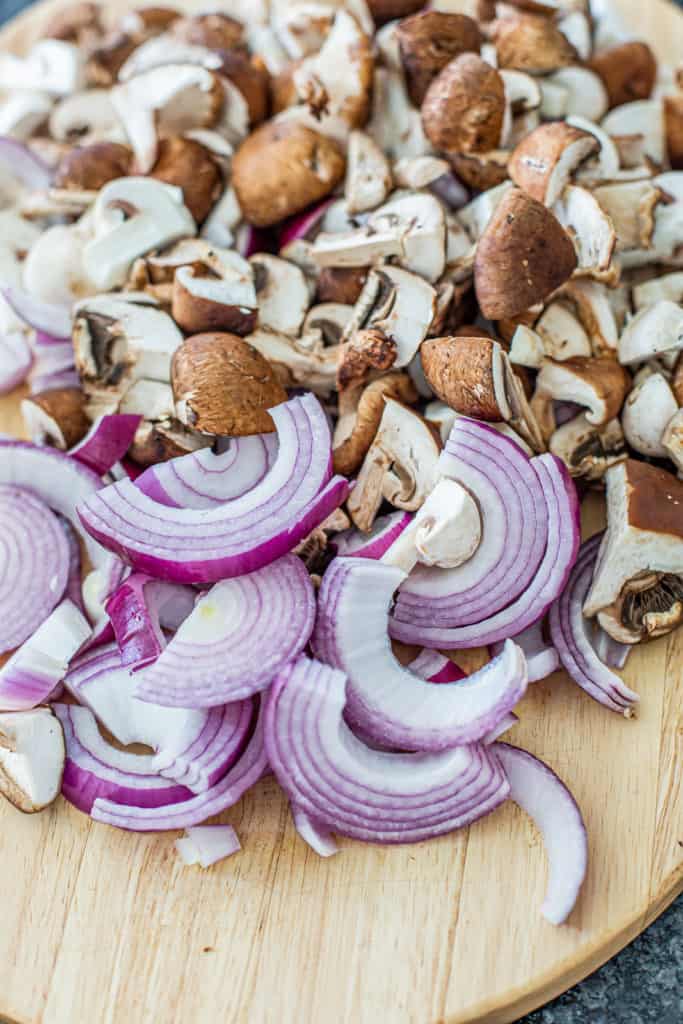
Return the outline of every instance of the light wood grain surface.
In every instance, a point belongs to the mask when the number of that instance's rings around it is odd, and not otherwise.
[[[244,851],[210,872],[181,867],[170,835],[139,837],[93,823],[61,800],[47,813],[26,818],[4,803],[0,808],[0,1015],[22,1024],[121,1024],[201,1024],[218,1021],[258,1024],[405,1024],[433,1022],[506,1024],[580,980],[634,937],[683,889],[683,631],[635,653],[626,669],[627,682],[643,695],[638,720],[625,721],[600,708],[560,674],[534,687],[521,708],[521,723],[510,737],[550,763],[571,786],[586,817],[590,839],[590,870],[577,908],[566,927],[555,929],[539,918],[547,871],[540,839],[526,818],[510,804],[466,832],[417,846],[382,849],[341,840],[341,855],[320,861],[297,837],[275,781],[265,780],[222,819],[236,826]],[[639,35],[655,43],[664,60],[680,59],[683,20],[664,0],[618,0]],[[30,10],[0,35],[3,45],[21,50],[38,31],[53,2]],[[0,431],[20,430],[16,399],[0,401]]]

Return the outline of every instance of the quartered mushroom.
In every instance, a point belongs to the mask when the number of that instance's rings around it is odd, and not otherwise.
[[[594,482],[601,480],[610,467],[627,458],[627,450],[623,431],[619,420],[615,418],[600,426],[590,423],[586,415],[582,413],[558,427],[549,438],[548,447],[551,453],[562,459],[572,476]]]
[[[393,160],[404,158],[409,159],[430,154],[431,149],[424,132],[420,112],[410,102],[401,74],[392,68],[377,67],[374,73],[373,79],[371,116],[366,127],[367,132],[384,152]]]
[[[377,433],[384,410],[386,399],[391,398],[405,405],[414,404],[419,397],[410,378],[406,373],[397,372],[388,374],[366,385],[360,393],[352,391],[347,392],[340,403],[340,413],[333,437],[333,458],[335,472],[351,476],[359,469]]]
[[[635,285],[632,290],[632,298],[635,311],[639,312],[645,307],[653,304],[662,300],[666,300],[683,305],[683,270],[650,279]]]
[[[644,99],[626,103],[615,107],[602,120],[600,128],[609,135],[617,137],[638,135],[642,136],[644,153],[660,168],[666,164],[666,137],[663,105],[661,100]]]
[[[26,711],[0,713],[0,792],[19,810],[25,813],[34,813],[42,810],[51,804],[60,794],[66,755],[63,731],[59,721],[48,707],[41,707]]]
[[[450,165],[448,161],[431,155],[425,155],[409,158],[402,158],[396,161],[393,166],[393,178],[395,185],[399,188],[414,190],[425,188],[435,185],[437,193],[439,180],[449,175]],[[463,187],[462,192],[462,202],[467,200],[467,192]]]
[[[500,68],[510,68],[537,73],[546,73],[577,62],[578,54],[574,47],[553,19],[525,12],[497,19],[491,27],[490,32],[495,47],[498,64]]]
[[[481,31],[476,21],[464,14],[430,10],[421,12],[403,20],[396,26],[396,36],[400,60],[411,99],[417,108],[421,105],[431,83],[450,61],[466,52],[478,53],[483,42]]]
[[[28,435],[35,444],[47,444],[62,450],[67,450],[79,442],[85,435],[90,427],[90,423],[85,411],[85,396],[80,388],[53,389],[26,397],[21,404],[22,417]]]
[[[118,114],[110,97],[109,89],[91,89],[81,92],[75,93],[60,100],[51,111],[48,123],[50,135],[58,141],[77,142],[83,146],[91,142],[104,141],[125,142],[125,133]]]
[[[509,167],[510,176],[517,185],[534,198],[548,206],[552,206],[560,197],[573,174],[580,164],[599,149],[599,142],[592,134],[558,121],[539,126],[518,144],[511,157]]]
[[[465,53],[449,63],[432,82],[427,91],[421,109],[425,135],[437,150],[459,153],[486,152],[497,148],[502,141],[506,108],[505,84],[499,72],[475,53]]]
[[[374,209],[385,201],[392,187],[392,175],[387,157],[371,137],[363,132],[355,130],[351,133],[348,140],[345,188],[345,199],[347,212],[352,215]]]
[[[581,322],[570,305],[560,298],[548,304],[534,326],[534,331],[541,339],[545,355],[559,362],[574,357],[590,357],[592,353],[591,341]]]
[[[562,118],[580,115],[592,122],[599,122],[606,113],[609,106],[608,94],[599,76],[589,68],[578,65],[569,65],[543,77],[539,82],[542,96],[541,114],[544,119]]]
[[[590,339],[594,354],[598,355],[616,350],[619,334],[614,310],[610,301],[611,292],[604,283],[587,278],[575,278],[566,284],[557,292],[555,297],[569,300]]]
[[[96,193],[110,181],[130,175],[133,158],[132,151],[125,145],[114,142],[96,142],[85,145],[77,145],[70,149],[61,159],[56,168],[53,180],[54,188],[70,192],[85,192]],[[97,195],[93,195],[93,202]]]
[[[33,46],[25,58],[6,53],[0,54],[0,89],[9,91],[16,90],[35,90],[47,93],[55,97],[68,95],[77,91],[85,86],[85,58],[79,47],[72,43],[55,39],[43,39]]]
[[[509,357],[512,364],[532,369],[539,369],[546,355],[545,341],[538,332],[525,324],[519,324],[514,331],[510,345]]]
[[[621,643],[632,644],[669,633],[683,621],[683,520],[680,513],[683,502],[683,482],[664,470],[639,461],[629,460],[610,469],[606,475],[607,493],[608,528],[601,547],[591,588],[584,604],[584,615],[597,618],[603,629]]]
[[[432,429],[420,415],[409,408],[390,398],[385,401],[385,408],[375,437],[365,457],[354,488],[347,502],[347,507],[352,520],[358,529],[369,532],[383,500],[387,500],[397,508],[412,511],[419,509],[433,489],[438,479],[438,466],[440,444]]]
[[[31,246],[23,263],[22,278],[24,288],[35,298],[69,308],[74,302],[97,292],[98,288],[89,271],[85,254],[89,239],[77,225],[55,224],[42,233]]]
[[[611,283],[616,274],[611,264],[617,241],[617,234],[613,223],[593,193],[587,189],[574,185],[568,185],[553,205],[552,210],[557,219],[572,239],[577,255],[576,274],[593,276],[600,280],[604,279]]]
[[[177,324],[187,333],[194,334],[210,331],[226,331],[241,335],[249,334],[255,328],[258,312],[253,266],[233,250],[214,250],[212,259],[206,263],[181,266],[175,272],[172,297],[172,314]]]
[[[26,89],[18,92],[10,93],[0,100],[0,134],[24,141],[27,140],[46,123],[53,106],[53,101],[48,93],[37,90]]]
[[[667,458],[667,450],[663,442],[663,437],[668,424],[679,408],[668,380],[662,373],[655,372],[650,374],[633,388],[625,402],[621,418],[624,434],[631,448],[645,456],[659,458]]]
[[[593,56],[589,65],[601,78],[607,91],[610,107],[614,108],[638,100],[645,100],[649,98],[654,88],[657,76],[657,61],[650,47],[642,41],[628,41],[599,50]]]
[[[647,249],[651,246],[655,225],[655,210],[662,197],[661,191],[649,180],[632,182],[617,182],[596,187],[593,191],[594,197],[611,220],[616,236],[616,252],[632,249]]]
[[[309,285],[301,269],[295,263],[267,254],[257,254],[249,258],[253,271],[259,325],[286,334],[299,335],[309,306],[311,297]]]
[[[679,303],[666,299],[662,299],[640,310],[627,324],[619,339],[618,353],[620,362],[627,366],[645,362],[653,357],[677,352],[683,348],[683,309]]]
[[[630,375],[614,358],[608,356],[594,358],[576,357],[563,362],[547,359],[541,367],[537,377],[535,390],[531,403],[545,437],[549,438],[557,427],[553,406],[555,402],[570,402],[583,406],[588,410],[585,415],[591,425],[601,426],[618,416],[631,385]]]
[[[590,185],[604,181],[609,181],[617,179],[619,175],[620,165],[619,153],[613,140],[605,128],[591,121],[585,116],[575,114],[567,118],[567,124],[593,135],[599,143],[599,150],[595,156],[585,161],[582,167],[576,176],[577,183],[584,183]]]
[[[316,305],[309,309],[303,322],[303,334],[319,332],[327,346],[338,345],[346,333],[355,309],[349,304],[325,302]],[[261,310],[259,314],[262,321]]]
[[[322,397],[326,397],[335,389],[338,363],[341,345],[326,346],[321,330],[315,329],[297,338],[268,329],[259,327],[244,339],[267,359],[274,369],[281,384],[286,388],[305,387]]]

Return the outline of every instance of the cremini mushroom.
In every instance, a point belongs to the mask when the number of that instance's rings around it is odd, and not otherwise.
[[[347,211],[351,215],[374,209],[386,200],[392,186],[392,175],[388,160],[383,152],[371,137],[359,130],[351,132],[348,140],[346,177],[344,190]]]
[[[35,813],[50,805],[60,793],[66,756],[63,732],[59,721],[48,707],[40,707],[32,710],[0,713],[0,792],[19,810],[25,813]]]
[[[533,329],[541,339],[545,355],[558,361],[562,361],[575,357],[590,357],[592,353],[591,340],[571,306],[560,299],[548,303]]]
[[[430,425],[416,412],[390,398],[385,400],[385,406],[377,433],[364,459],[354,488],[347,502],[348,512],[357,528],[369,532],[383,499],[398,508],[413,512],[421,507],[438,480],[438,464],[440,444]]]
[[[599,122],[608,110],[609,102],[607,92],[599,76],[586,67],[570,65],[543,77],[539,82],[542,96],[541,114],[544,119],[560,118],[581,115],[592,122]]]
[[[680,93],[676,95],[665,95],[662,100],[663,104],[666,145],[666,149],[671,167],[675,170],[683,170],[683,95]]]
[[[610,107],[616,107],[633,101],[648,99],[653,91],[657,75],[657,61],[651,49],[644,41],[628,41],[596,52],[588,65],[601,77],[608,94]]]
[[[172,298],[172,314],[176,322],[185,332],[198,335],[207,332],[224,331],[241,335],[249,334],[255,327],[258,313],[253,266],[233,250],[215,250],[210,265],[195,263],[179,267],[175,273]]]
[[[422,119],[425,133],[432,144],[438,150],[462,153],[484,152],[496,149],[501,141],[506,108],[505,85],[498,71],[474,53],[465,53],[449,63],[432,82],[428,89],[422,105]]]
[[[84,251],[84,237],[78,225],[55,224],[40,234],[31,246],[22,265],[22,286],[35,298],[68,308],[76,301],[97,292],[97,284],[93,280],[87,268]]]
[[[570,239],[556,218],[545,206],[517,188],[505,193],[479,240],[474,265],[475,288],[482,313],[489,319],[498,319],[515,316],[546,297],[569,278],[577,266],[577,257]]]
[[[321,303],[312,307],[306,314],[303,324],[303,334],[316,331],[320,332],[326,345],[330,346],[339,344],[346,332],[354,311],[354,306],[338,303]]]
[[[442,178],[449,175],[450,165],[447,160],[430,155],[425,155],[409,158],[404,157],[396,161],[393,166],[393,178],[397,187],[413,190],[424,188],[434,185]],[[463,189],[463,198],[467,198],[467,193]]]
[[[183,194],[184,202],[197,224],[203,224],[223,192],[223,177],[218,163],[206,147],[194,140],[177,136],[161,139],[158,145],[155,163],[149,171],[150,177],[181,189]]]
[[[625,366],[645,362],[652,357],[667,353],[675,352],[683,348],[683,309],[679,303],[664,298],[644,308],[629,321],[619,340],[619,359]]]
[[[23,89],[17,92],[7,94],[5,98],[0,99],[0,133],[21,140],[26,141],[46,123],[53,106],[53,101],[48,93],[37,90]]]
[[[510,68],[537,73],[551,72],[558,68],[576,63],[578,55],[568,38],[564,35],[553,19],[528,13],[524,13],[517,16],[499,19],[493,23],[490,32],[495,47],[498,64],[500,68]]]
[[[177,38],[187,43],[206,47],[212,50],[230,50],[243,42],[244,27],[241,22],[227,14],[216,11],[211,13],[190,15],[175,18],[170,26],[171,33]]]
[[[683,271],[678,271],[650,279],[637,284],[633,287],[632,292],[633,305],[636,312],[661,300],[667,300],[683,305]]]
[[[577,173],[576,182],[591,185],[604,181],[610,181],[618,178],[620,166],[619,153],[615,144],[606,128],[591,121],[586,116],[574,114],[567,118],[566,123],[573,127],[578,128],[594,136],[599,141],[599,149],[596,155],[584,163]]]
[[[258,320],[261,327],[269,328],[284,334],[299,335],[310,303],[311,295],[309,285],[301,269],[295,263],[267,254],[256,254],[249,259],[254,274],[255,300],[258,307]]]
[[[304,387],[323,397],[327,397],[335,389],[337,369],[341,345],[326,346],[321,330],[312,330],[296,338],[265,328],[259,327],[245,339],[249,343],[266,358],[273,368],[281,384],[286,388]]]
[[[541,125],[520,142],[512,154],[509,165],[509,174],[513,181],[532,197],[548,206],[552,206],[561,195],[577,167],[599,149],[599,143],[594,135],[560,121]]]
[[[575,309],[579,320],[590,337],[594,354],[598,355],[616,350],[618,338],[618,331],[616,319],[609,297],[611,293],[604,283],[587,278],[575,278],[565,284],[558,292],[556,296],[569,300]]]
[[[539,369],[546,355],[544,340],[537,331],[524,324],[519,324],[514,331],[510,345],[509,356],[510,360],[514,365],[526,367],[532,369]]]
[[[405,17],[419,11],[424,5],[422,0],[367,0],[367,5],[371,13],[377,24],[382,24],[395,19]]]
[[[196,431],[211,435],[240,436],[274,431],[274,425],[267,410],[285,401],[287,396],[266,359],[242,338],[230,333],[202,333],[187,338],[173,355],[171,376],[177,416],[180,422]]]
[[[366,128],[367,132],[391,159],[411,158],[429,155],[431,148],[423,129],[421,114],[411,103],[401,74],[395,69],[384,67],[377,67],[374,73],[373,80],[371,116]]]
[[[98,191],[111,181],[126,176],[130,173],[133,157],[132,151],[127,146],[113,142],[97,142],[82,146],[75,146],[64,155],[57,166],[53,181],[54,187],[58,189],[83,191]]]
[[[394,372],[368,384],[359,394],[351,392],[340,406],[340,415],[335,429],[333,441],[333,458],[335,472],[351,476],[358,470],[377,433],[384,410],[386,398],[391,398],[405,405],[417,403],[418,395],[410,378],[406,373]]]
[[[54,97],[67,96],[85,87],[85,56],[74,43],[53,39],[43,39],[35,44],[24,58],[8,53],[0,54],[0,89],[9,91],[14,90],[35,90],[47,93]]]
[[[104,89],[90,89],[65,97],[58,102],[51,111],[48,123],[50,135],[58,141],[75,142],[85,145],[90,142],[105,141],[126,141],[121,122],[109,95],[109,91]]]
[[[85,396],[80,388],[51,389],[28,397],[21,402],[21,412],[27,433],[35,444],[48,444],[63,450],[71,448],[84,437],[91,425],[85,411]]]
[[[503,366],[504,352],[501,345],[490,338],[453,336],[426,340],[421,347],[422,364],[426,378],[434,394],[458,413],[493,422],[510,419],[510,409],[506,394],[505,379]]]
[[[678,404],[667,379],[662,373],[656,372],[649,375],[632,389],[625,402],[622,414],[622,425],[625,437],[632,449],[645,456],[659,458],[666,458],[667,450],[663,442],[663,437],[668,424],[678,409]]]
[[[592,358],[577,357],[561,362],[546,358],[539,371],[531,404],[545,437],[549,438],[556,428],[553,405],[556,401],[571,402],[587,408],[586,418],[589,423],[596,426],[602,426],[618,416],[631,385],[630,375],[614,358],[608,356]]]
[[[67,5],[54,13],[45,26],[44,33],[45,38],[52,38],[74,43],[87,50],[102,37],[104,30],[102,22],[102,9],[99,3],[83,2],[75,2]]]
[[[620,421],[616,418],[599,427],[589,422],[585,414],[582,413],[558,427],[551,436],[548,443],[549,451],[564,462],[572,476],[592,482],[602,480],[607,470],[613,465],[627,458],[627,449]]]
[[[421,12],[403,20],[397,25],[396,34],[401,60],[410,96],[416,107],[421,105],[431,83],[450,61],[466,52],[478,53],[482,43],[482,34],[476,21],[468,16],[456,13],[451,14],[431,10]]]
[[[612,220],[591,191],[576,185],[568,185],[553,205],[552,212],[573,241],[577,258],[576,274],[592,276],[612,284],[619,272],[611,265],[617,241],[617,234]]]
[[[629,460],[610,469],[606,475],[607,489],[608,526],[597,563],[592,585],[584,604],[584,615],[597,618],[603,629],[620,642],[634,643],[668,633],[683,620],[683,522],[680,511],[683,504],[683,483],[672,474],[643,462]]]
[[[661,100],[636,100],[613,108],[602,120],[601,127],[609,136],[642,135],[644,152],[659,168],[664,165],[666,158],[666,141],[663,104]]]
[[[634,182],[617,182],[596,187],[593,191],[593,195],[612,222],[616,236],[616,251],[632,249],[650,248],[655,226],[655,210],[662,197],[662,192],[648,179]]]
[[[367,278],[368,271],[364,268],[342,268],[326,267],[321,269],[317,281],[317,296],[319,301],[353,305],[357,302]]]

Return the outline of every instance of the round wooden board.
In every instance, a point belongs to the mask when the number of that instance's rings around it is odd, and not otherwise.
[[[527,819],[510,804],[464,833],[417,846],[382,848],[341,840],[341,854],[321,861],[298,839],[275,781],[265,780],[222,819],[236,826],[244,851],[211,871],[183,868],[173,848],[173,835],[137,836],[92,823],[61,800],[46,813],[27,818],[3,802],[0,808],[0,1016],[19,1022],[132,1021],[136,1024],[231,1021],[253,1024],[472,1022],[506,1024],[576,983],[637,935],[683,888],[683,633],[634,653],[625,677],[643,696],[639,718],[627,721],[600,708],[561,674],[531,688],[512,739],[549,762],[570,785],[585,815],[590,837],[590,870],[577,907],[566,927],[552,928],[538,914],[547,875],[541,840]],[[678,60],[683,22],[665,0],[618,0],[617,5],[666,60]],[[47,14],[61,4],[54,1],[30,10],[0,33],[2,47],[20,50],[37,36]],[[0,401],[0,431],[20,432],[17,396]],[[107,10],[125,7],[117,0]]]

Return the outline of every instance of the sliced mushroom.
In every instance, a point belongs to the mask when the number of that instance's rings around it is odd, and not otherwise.
[[[651,247],[655,224],[654,216],[657,204],[661,201],[662,193],[648,180],[635,182],[614,183],[596,188],[593,193],[594,197],[612,221],[617,238],[616,247],[617,251]]]
[[[118,71],[118,82],[126,82],[143,73],[165,65],[186,65],[191,64],[205,67],[207,70],[220,71],[222,64],[222,54],[206,47],[181,41],[170,32],[164,32],[147,39],[131,51]]]
[[[593,276],[600,280],[605,279],[610,281],[615,273],[612,267],[612,260],[618,237],[613,223],[593,193],[584,188],[574,185],[568,185],[562,194],[553,205],[553,213],[573,241],[577,257],[576,274]]]
[[[444,568],[455,568],[469,560],[477,549],[481,541],[482,528],[481,517],[476,501],[465,487],[453,479],[440,479],[411,522],[381,558],[381,562],[401,568],[405,572],[410,572],[417,563]]]
[[[413,512],[421,507],[437,482],[440,445],[431,428],[422,417],[407,407],[390,398],[385,401],[385,407],[376,436],[363,462],[354,488],[347,502],[347,507],[352,520],[358,529],[369,532],[383,499],[398,508]]]
[[[429,155],[408,158],[402,158],[396,161],[393,167],[393,178],[397,187],[415,190],[429,187],[445,175],[449,175],[450,167],[448,161]]]
[[[610,107],[616,107],[637,100],[645,100],[650,97],[657,78],[657,61],[651,49],[646,43],[639,41],[629,41],[601,50],[594,55],[590,62],[590,67],[600,76],[607,90]]]
[[[627,458],[627,450],[623,432],[619,420],[615,418],[602,426],[596,426],[588,421],[587,416],[583,413],[558,427],[549,439],[549,451],[564,462],[572,476],[592,482],[601,480],[610,467]]]
[[[601,128],[611,136],[639,135],[643,137],[644,152],[658,166],[663,166],[666,161],[666,140],[663,105],[661,100],[637,100],[614,108],[602,119]]]
[[[679,471],[679,476],[683,471],[683,408],[679,408],[667,425],[661,439],[667,455],[674,463]]]
[[[377,433],[385,406],[385,399],[392,398],[405,405],[416,403],[418,396],[410,377],[405,373],[390,373],[369,384],[361,391],[359,398],[355,395],[348,403],[350,407],[347,411],[340,409],[340,416],[335,429],[333,445],[334,471],[350,477],[358,470]]]
[[[517,188],[506,193],[497,207],[478,244],[474,265],[475,287],[482,314],[491,320],[515,316],[537,302],[541,301],[570,277],[577,265],[577,258],[571,241],[559,222],[547,208]]]
[[[547,73],[562,67],[576,63],[578,54],[568,39],[552,19],[525,13],[511,18],[501,18],[494,22],[490,31],[495,47],[499,67],[515,69],[537,73]]]
[[[591,356],[592,350],[590,339],[579,319],[568,305],[560,299],[549,303],[536,323],[534,330],[541,339],[545,355],[557,361],[564,361],[569,358]]]
[[[29,711],[6,712],[0,715],[0,792],[19,810],[25,813],[34,813],[42,810],[54,801],[60,793],[66,756],[63,732],[59,721],[49,708],[40,707]]]
[[[537,331],[521,323],[516,328],[511,341],[509,356],[511,363],[518,366],[522,366],[532,369],[539,369],[546,355],[544,340]]]
[[[546,359],[537,376],[535,390],[531,404],[545,437],[549,438],[556,430],[553,402],[572,402],[587,408],[586,419],[593,426],[603,426],[618,416],[631,385],[631,377],[616,360],[610,357],[587,358],[577,357],[562,362]]]
[[[353,131],[349,138],[347,153],[347,168],[345,186],[346,209],[350,215],[373,209],[385,201],[392,187],[392,176],[387,158],[371,137],[361,131]]]
[[[667,450],[663,442],[663,436],[668,424],[679,408],[669,383],[662,373],[651,374],[634,387],[626,400],[622,415],[622,424],[626,440],[634,450],[646,456],[661,458],[667,458]]]
[[[201,229],[201,236],[208,241],[224,248],[229,248],[234,244],[236,231],[243,220],[242,212],[233,187],[227,187],[213,207]]]
[[[143,420],[138,429],[128,453],[129,457],[140,466],[149,466],[188,454],[210,446],[212,442],[212,437],[185,428],[175,420],[157,423]]]
[[[99,289],[108,289],[123,285],[135,258],[153,249],[162,247],[179,238],[195,234],[196,225],[184,203],[180,190],[149,178],[127,177],[112,181],[101,190],[93,209],[95,236],[85,247],[83,257],[88,275]]]
[[[426,340],[421,347],[422,364],[426,378],[433,392],[450,407],[461,414],[488,421],[501,421],[510,419],[511,411],[506,393],[503,363],[505,355],[499,343],[489,338],[453,336]]]
[[[540,84],[542,95],[541,114],[544,119],[560,118],[580,115],[592,122],[599,122],[607,111],[609,104],[607,92],[599,76],[588,68],[580,66],[569,66],[560,69],[542,79]]]
[[[0,133],[24,141],[29,140],[46,122],[52,109],[53,101],[48,93],[29,89],[8,94],[4,99],[0,100]]]
[[[56,224],[42,233],[32,245],[23,263],[22,272],[23,287],[35,298],[47,302],[69,307],[76,301],[93,294],[98,290],[96,284],[91,277],[84,256],[84,241],[77,226]]]
[[[548,206],[552,206],[561,195],[575,170],[582,162],[599,149],[598,140],[591,134],[560,121],[539,126],[518,144],[511,157],[509,167],[510,176],[516,184],[534,198]]]
[[[375,141],[383,152],[393,160],[418,157],[430,154],[430,146],[424,133],[420,111],[413,107],[410,101],[401,75],[396,71],[389,68],[376,68],[373,80],[371,116],[365,130]]]
[[[644,308],[629,321],[619,340],[619,360],[625,365],[631,365],[646,361],[654,356],[683,349],[683,309],[678,303],[664,299]]]
[[[506,102],[504,81],[498,71],[475,54],[465,53],[448,64],[432,82],[422,103],[422,120],[426,135],[435,148],[447,152],[469,153],[491,151],[499,146],[503,133]]]
[[[6,53],[0,54],[0,89],[9,91],[18,90],[35,90],[47,93],[55,97],[69,95],[85,87],[85,60],[84,55],[75,44],[57,39],[43,39],[33,46],[25,58]]]
[[[321,331],[315,330],[296,338],[263,328],[259,328],[244,339],[249,343],[267,359],[275,371],[282,385],[287,388],[304,387],[323,397],[328,396],[335,388],[340,345],[326,346]]]
[[[159,381],[141,379],[134,382],[126,392],[121,400],[118,411],[122,413],[143,416],[146,421],[156,424],[164,424],[169,425],[175,420],[175,405],[172,387],[170,383],[163,383]]]
[[[400,22],[395,30],[400,56],[410,96],[416,107],[421,105],[432,81],[450,61],[466,52],[478,53],[482,43],[481,31],[475,20],[463,14],[442,12],[431,10],[421,12]]]
[[[373,212],[368,221],[369,228],[380,233],[396,225],[401,233],[402,252],[399,261],[404,268],[420,275],[432,282],[436,281],[444,271],[446,258],[446,222],[443,206],[435,197],[428,194],[416,192],[403,195],[388,202]]]
[[[354,312],[354,306],[338,303],[321,303],[311,308],[306,315],[303,324],[303,333],[307,334],[316,331],[320,333],[326,345],[338,345],[346,332]]]
[[[158,144],[156,160],[149,173],[152,178],[180,188],[183,194],[184,203],[196,222],[200,224],[204,222],[223,192],[223,178],[219,165],[207,148],[195,140],[175,136],[162,139]]]
[[[255,327],[258,313],[253,267],[235,251],[224,250],[217,254],[210,267],[194,264],[180,267],[176,270],[173,286],[172,309],[173,318],[184,331],[191,334],[200,334],[207,332],[225,331],[241,335],[249,334]]]
[[[593,47],[593,41],[592,37],[593,29],[592,20],[587,10],[575,9],[570,9],[565,13],[561,13],[557,23],[559,29],[569,41],[582,61],[589,60]]]
[[[281,333],[296,336],[300,333],[310,302],[310,292],[308,283],[301,269],[292,262],[265,254],[258,254],[250,258],[250,263],[253,269],[259,325]]]
[[[632,293],[634,307],[637,313],[644,308],[661,300],[666,300],[683,305],[683,271],[668,274],[645,281],[635,286]]]
[[[396,344],[378,329],[355,330],[350,338],[341,345],[337,374],[337,388],[340,393],[363,385],[374,371],[384,372],[392,368],[396,362],[397,356]]]
[[[634,643],[670,632],[683,620],[683,523],[680,512],[683,501],[683,482],[663,470],[632,459],[610,469],[607,474],[608,529],[602,544],[591,589],[584,605],[584,614],[589,617],[597,615],[602,628],[620,642]]]
[[[80,441],[88,431],[90,424],[85,412],[85,397],[80,388],[55,389],[32,395],[23,400],[21,404],[21,411],[27,434],[35,444],[43,445],[47,444],[65,451]]]
[[[598,355],[617,349],[618,331],[615,315],[609,297],[610,293],[605,284],[586,278],[579,278],[569,282],[560,289],[556,296],[569,299],[576,309],[577,315],[591,339],[594,354]]]
[[[322,268],[318,277],[317,286],[317,296],[320,302],[328,302],[353,306],[357,302],[367,278],[367,272],[365,268],[330,268]]]
[[[172,364],[172,383],[176,406],[176,415],[181,423],[201,433],[233,437],[274,431],[274,426],[267,409],[286,401],[287,396],[266,359],[242,338],[230,333],[203,333],[187,338],[174,354]]]
[[[618,151],[608,132],[602,127],[579,115],[573,115],[567,118],[567,124],[585,131],[593,135],[598,140],[600,147],[597,155],[593,158],[586,161],[576,177],[577,182],[593,184],[603,181],[611,181],[618,177],[620,164]]]
[[[204,46],[212,50],[229,50],[239,45],[243,41],[244,27],[241,22],[225,13],[216,11],[204,14],[187,15],[183,17],[176,16],[170,28],[171,33],[182,41],[195,45]]]
[[[460,209],[457,215],[457,222],[465,228],[471,242],[476,242],[480,239],[498,207],[503,200],[513,187],[512,182],[505,182],[500,185],[485,191]]]

